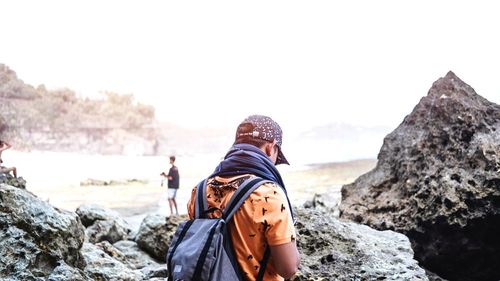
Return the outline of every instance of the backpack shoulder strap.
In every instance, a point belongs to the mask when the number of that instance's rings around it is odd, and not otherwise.
[[[207,203],[206,192],[206,188],[207,180],[209,179],[204,179],[197,185],[197,189],[195,199],[195,213],[194,218],[198,219],[199,218],[204,218],[206,217],[207,209],[208,201]]]
[[[234,214],[240,207],[243,203],[250,195],[252,192],[265,183],[271,182],[273,181],[263,179],[259,177],[253,176],[243,182],[236,190],[232,196],[228,204],[224,210],[223,215],[224,221],[227,222],[231,219]],[[260,267],[257,277],[257,281],[262,281],[270,256],[270,249],[267,245],[266,248],[263,259],[259,261]]]
[[[223,212],[223,218],[227,223],[231,219],[234,214],[253,191],[263,184],[267,182],[271,182],[271,181],[263,179],[259,177],[253,176],[243,182],[236,190],[232,196],[229,202],[225,208]]]

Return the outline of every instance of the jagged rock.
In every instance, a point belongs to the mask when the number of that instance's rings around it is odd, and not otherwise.
[[[85,230],[87,241],[94,244],[103,241],[107,241],[111,243],[114,243],[121,240],[126,240],[128,237],[128,233],[130,230],[122,226],[114,220],[113,221],[107,220],[101,221],[103,220],[97,220],[90,226]]]
[[[127,239],[131,230],[127,222],[120,216],[118,212],[96,205],[88,204],[90,205],[82,205],[77,208],[76,212],[80,217],[83,223],[87,228],[85,232],[86,236],[86,241],[92,243],[98,243],[102,241],[107,241],[111,243],[114,243],[118,241]]]
[[[76,211],[85,227],[88,227],[92,225],[97,221],[114,221],[124,228],[129,229],[127,222],[121,217],[119,213],[115,211],[98,205],[90,204],[86,204],[78,207]]]
[[[84,271],[93,280],[111,280],[134,281],[138,281],[143,280],[141,274],[130,269],[125,265],[107,254],[98,247],[90,243],[84,243],[81,251],[85,259],[86,265]]]
[[[427,96],[422,98],[411,114],[407,116],[399,127],[386,137],[379,154],[376,168],[358,179],[352,184],[342,187],[341,217],[363,223],[378,229],[391,229],[405,234],[411,239],[417,259],[428,269],[447,279],[454,280],[500,280],[500,151],[500,106],[489,101],[476,94],[474,90],[451,72],[434,83]]]
[[[128,260],[125,254],[123,253],[113,245],[108,242],[109,241],[104,241],[94,244],[94,245],[107,254],[111,257],[127,265],[128,261]],[[130,269],[134,269],[136,268],[132,268]]]
[[[324,193],[322,194],[314,194],[312,199],[311,200],[307,200],[303,205],[304,208],[312,208],[331,213],[336,217],[338,217],[338,208],[339,200],[337,199],[337,195],[333,195],[330,193]]]
[[[112,245],[121,252],[126,258],[128,267],[132,269],[140,269],[151,266],[155,267],[160,265],[146,253],[141,250],[138,246],[136,242],[132,241],[119,241]]]
[[[25,280],[34,280],[38,277],[47,277],[51,275],[57,276],[61,270],[60,265],[65,264],[75,268],[83,268],[83,259],[79,251],[84,239],[84,229],[78,217],[75,213],[60,210],[39,199],[28,191],[3,184],[0,184],[0,279]]]
[[[50,275],[48,278],[48,281],[65,281],[69,280],[74,281],[91,281],[91,279],[86,276],[82,270],[69,266],[63,262],[62,261],[54,270]]]
[[[168,276],[168,270],[166,264],[164,265],[151,265],[141,269],[140,271],[142,275],[145,280],[156,280],[157,278],[161,278],[157,280],[165,280]]]
[[[136,273],[133,274],[139,274],[143,280],[150,280],[154,278],[166,278],[169,273],[165,264],[161,265],[154,261],[155,260],[139,249],[134,241],[118,241],[115,245],[111,245],[107,240],[99,243],[95,244],[97,248],[107,254],[111,258],[122,264]],[[98,259],[102,259],[102,254],[100,254]],[[97,269],[93,270],[97,272]],[[109,274],[105,275],[109,277]]]
[[[1,173],[0,174],[0,183],[4,183],[4,184],[19,188],[26,189],[26,180],[23,179],[25,178],[19,177],[16,178],[9,174]]]
[[[346,221],[342,221],[335,218],[328,212],[309,208],[297,208],[298,222],[296,226],[297,230],[299,251],[301,255],[301,261],[299,272],[293,280],[297,281],[310,280],[428,280],[424,271],[413,258],[413,253],[408,237],[392,231],[377,231],[366,226]]]
[[[142,222],[135,239],[140,249],[146,252],[158,261],[165,262],[165,258],[170,242],[177,227],[180,222],[188,218],[185,216],[169,217],[165,222],[165,217],[157,214],[153,215],[148,215]]]

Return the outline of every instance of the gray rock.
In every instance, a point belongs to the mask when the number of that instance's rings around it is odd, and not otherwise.
[[[164,279],[168,277],[168,270],[166,264],[162,265],[151,265],[141,269],[140,271],[145,281],[146,280],[154,280],[158,278],[163,278],[160,280],[166,280]]]
[[[107,254],[111,258],[119,262],[141,276],[142,279],[147,280],[158,277],[166,278],[168,272],[165,264],[161,265],[156,262],[148,255],[140,250],[135,242],[131,241],[118,241],[115,245],[111,245],[107,240],[99,243],[95,244],[97,248]],[[107,276],[107,273],[103,272],[102,274]],[[98,258],[102,258],[100,254]]]
[[[65,281],[69,280],[76,281],[90,281],[93,279],[88,278],[84,273],[82,270],[74,268],[62,262],[60,265],[55,268],[48,278],[48,281]]]
[[[111,257],[126,265],[128,265],[128,260],[126,256],[126,255],[113,245],[111,244],[107,241],[102,241],[102,242],[94,244],[95,246],[107,254]],[[134,269],[136,268],[132,268],[130,269]]]
[[[0,279],[36,280],[40,277],[48,277],[63,263],[76,268],[83,268],[83,259],[79,251],[84,241],[84,228],[80,221],[78,216],[74,213],[60,210],[41,200],[26,190],[0,184]]]
[[[139,248],[136,242],[132,241],[119,241],[112,245],[121,252],[126,258],[128,267],[132,269],[140,269],[151,266],[158,266],[159,263]]]
[[[84,257],[86,264],[84,271],[92,280],[111,280],[134,281],[142,280],[141,274],[130,269],[125,265],[107,254],[98,247],[90,243],[84,243],[81,251]]]
[[[127,240],[128,236],[129,229],[125,228],[115,220],[109,221],[111,220],[97,220],[90,226],[85,230],[86,237],[88,242],[93,243],[97,243],[103,241],[107,241],[111,243],[114,243],[121,240]]]
[[[167,253],[169,245],[179,223],[187,218],[186,216],[170,217],[165,220],[164,216],[156,214],[152,215],[148,215],[142,222],[135,239],[140,249],[146,252],[160,262],[165,263],[165,257]]]
[[[97,221],[114,221],[118,224],[123,228],[129,229],[130,228],[125,220],[121,217],[119,213],[115,211],[98,205],[90,204],[85,204],[77,208],[76,212],[80,217],[82,222],[85,227],[88,227],[92,225]]]
[[[26,184],[27,184],[25,179],[21,177],[17,177],[17,178],[14,177],[8,173],[0,173],[0,183],[4,183],[4,184],[23,189],[26,189]]]
[[[500,280],[500,245],[499,241],[500,233],[500,106],[489,101],[476,94],[474,90],[451,72],[434,83],[427,96],[422,98],[411,114],[407,116],[399,127],[386,137],[379,154],[376,168],[358,179],[352,184],[342,187],[341,217],[363,223],[378,229],[391,229],[406,234],[413,243],[416,256],[426,268],[447,279],[454,280]]]
[[[301,255],[301,261],[299,272],[293,280],[297,281],[302,280],[428,280],[424,270],[420,268],[417,261],[413,257],[413,252],[408,238],[402,234],[391,231],[378,231],[363,225],[337,219],[327,212],[309,208],[297,208],[298,222],[296,226],[297,230],[299,251]]]
[[[317,194],[316,192],[311,200],[307,200],[303,205],[304,208],[312,208],[320,210],[326,212],[331,213],[336,217],[338,217],[338,206],[340,202],[340,200],[336,197],[340,195],[329,193]]]

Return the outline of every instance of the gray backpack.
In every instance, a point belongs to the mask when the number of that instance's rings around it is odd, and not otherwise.
[[[206,214],[214,210],[207,209],[206,180],[202,181],[197,187],[194,219],[183,222],[179,225],[170,244],[167,256],[167,264],[169,276],[168,281],[192,280],[209,281],[228,281],[243,280],[241,270],[235,257],[230,235],[227,225],[234,214],[253,191],[261,185],[270,181],[257,177],[250,177],[237,188],[223,212],[222,218],[209,219]],[[257,280],[262,280],[270,253],[269,247],[267,247],[263,259],[260,263],[260,268]]]

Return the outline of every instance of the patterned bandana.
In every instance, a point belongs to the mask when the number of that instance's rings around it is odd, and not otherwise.
[[[282,131],[279,125],[273,120],[269,117],[261,115],[251,115],[244,120],[238,127],[236,133],[235,140],[238,140],[239,138],[247,136],[264,140],[271,142],[276,141],[279,150],[276,165],[281,164],[289,164],[283,153],[281,149],[282,143]]]

